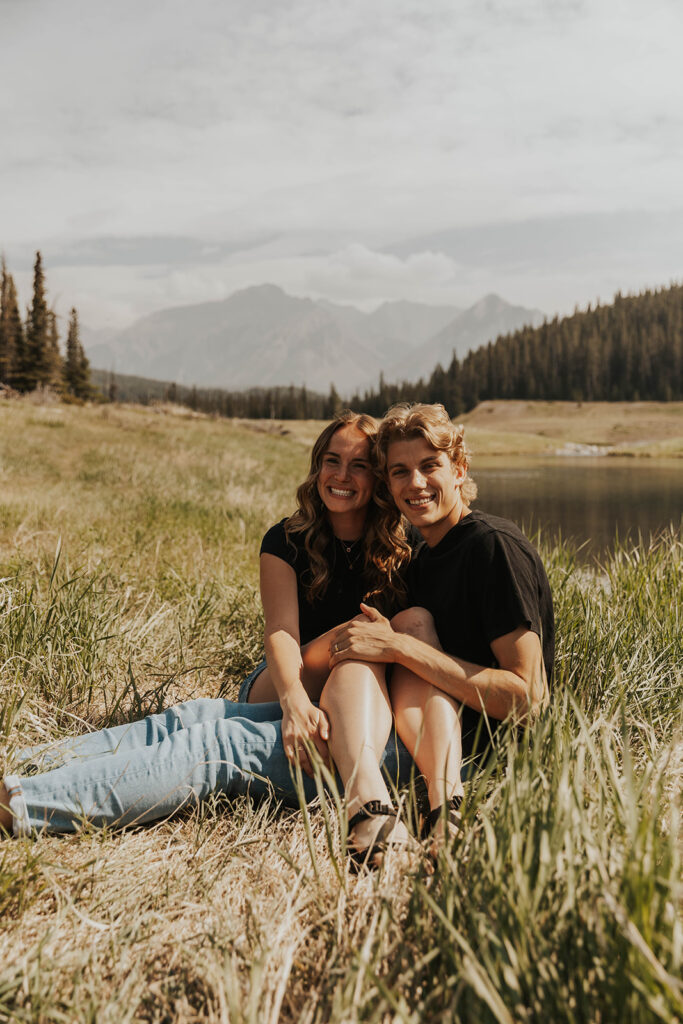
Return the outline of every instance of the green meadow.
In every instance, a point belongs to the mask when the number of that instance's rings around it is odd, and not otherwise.
[[[556,603],[558,644],[553,705],[523,738],[505,740],[485,771],[468,784],[464,835],[431,872],[424,863],[407,872],[390,854],[381,872],[354,877],[344,860],[345,829],[332,794],[302,813],[267,802],[217,800],[154,826],[119,833],[87,827],[74,836],[0,841],[0,1022],[304,1022],[316,1024],[451,1022],[670,1022],[683,1020],[683,948],[680,797],[683,769],[682,544],[674,531],[649,543],[621,547],[598,569],[586,568],[569,545],[542,548]],[[0,402],[0,774],[12,768],[21,747],[144,716],[185,698],[236,694],[239,681],[260,655],[262,620],[256,583],[259,539],[270,524],[289,511],[318,425],[251,424],[205,418],[177,408],[79,407]]]

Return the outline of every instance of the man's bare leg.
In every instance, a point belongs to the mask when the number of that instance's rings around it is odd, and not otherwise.
[[[462,755],[461,727],[458,702],[403,666],[395,665],[391,682],[391,700],[398,735],[412,755],[427,784],[430,809],[435,810],[455,797],[462,797],[464,793],[461,777]],[[423,609],[409,609],[395,617],[391,624],[396,630],[409,633],[436,648],[442,649],[431,616]],[[436,838],[441,832],[441,827],[437,825]]]
[[[461,779],[462,751],[460,721],[457,702],[424,680],[400,667],[395,671],[391,686],[391,699],[395,715],[397,732],[414,759],[427,784],[430,807],[434,809],[449,801],[452,796],[462,796],[464,791]]]

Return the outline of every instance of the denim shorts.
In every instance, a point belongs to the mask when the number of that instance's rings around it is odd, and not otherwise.
[[[267,666],[266,660],[264,658],[241,683],[237,700],[241,703],[248,703],[249,695],[255,681]]]

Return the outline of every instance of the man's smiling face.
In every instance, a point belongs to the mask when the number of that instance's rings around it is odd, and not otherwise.
[[[387,454],[387,483],[393,499],[399,509],[414,526],[418,528],[430,546],[434,546],[468,511],[462,500],[460,489],[466,473],[465,467],[454,464],[447,453],[433,448],[423,437],[419,436],[411,439],[393,442],[389,446]]]

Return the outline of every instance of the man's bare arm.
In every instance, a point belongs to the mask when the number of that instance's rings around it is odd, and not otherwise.
[[[521,627],[492,641],[491,648],[498,664],[497,668],[478,665],[450,655],[411,635],[395,631],[388,620],[373,609],[363,606],[367,621],[352,621],[336,633],[330,665],[349,659],[400,664],[465,705],[499,720],[505,719],[513,711],[518,720],[537,713],[547,702],[548,691],[539,637],[531,630]]]

